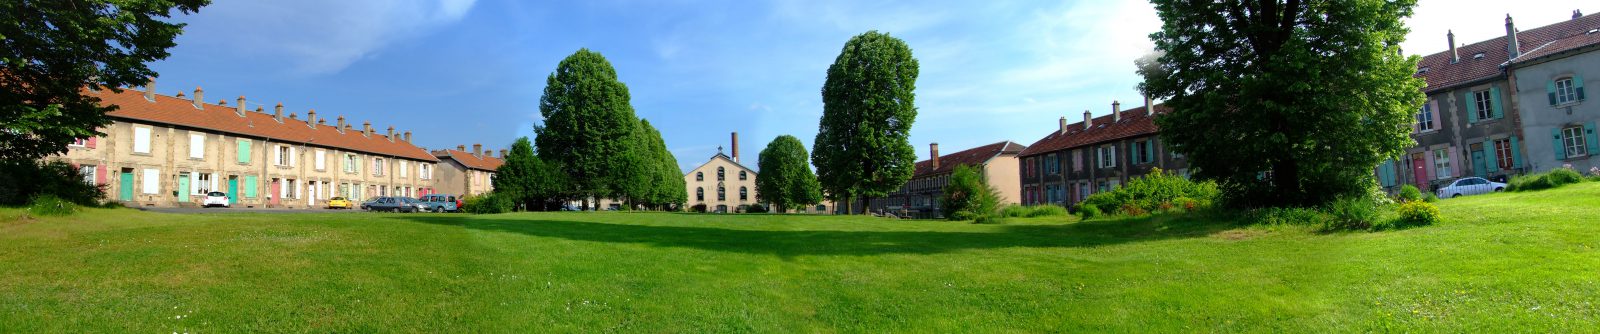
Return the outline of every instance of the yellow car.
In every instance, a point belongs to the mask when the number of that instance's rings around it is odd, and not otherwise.
[[[334,197],[329,200],[328,205],[328,209],[351,209],[354,207],[352,202],[342,197]]]

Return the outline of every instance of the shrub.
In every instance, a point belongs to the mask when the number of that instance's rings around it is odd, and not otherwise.
[[[1082,219],[1089,219],[1097,217],[1103,215],[1103,212],[1099,209],[1097,205],[1090,203],[1080,203],[1078,206],[1078,211]]]
[[[948,180],[948,184],[944,189],[940,201],[942,214],[950,220],[973,220],[978,223],[991,222],[990,218],[998,218],[999,202],[1000,195],[997,189],[989,185],[979,169],[966,165],[960,165],[955,168]]]
[[[1371,228],[1378,219],[1379,213],[1378,203],[1376,203],[1374,198],[1368,198],[1360,196],[1348,196],[1339,198],[1329,204],[1326,210],[1330,220],[1325,228],[1331,230],[1358,230]],[[1386,198],[1384,195],[1378,198]]]
[[[1031,218],[1036,217],[1065,216],[1069,214],[1065,208],[1060,206],[1045,204],[1043,205],[1033,205],[1029,206],[1013,205],[1006,206],[1000,210],[999,216],[1012,218],[1023,217],[1027,217]]]
[[[1396,227],[1425,226],[1433,224],[1439,221],[1441,215],[1439,209],[1431,203],[1419,201],[1408,201],[1400,204],[1396,212],[1398,217],[1389,225]]]
[[[1403,202],[1423,200],[1423,194],[1416,186],[1409,184],[1405,184],[1401,186],[1400,190],[1396,196],[1396,200]]]
[[[463,211],[474,214],[493,214],[509,212],[512,210],[514,204],[509,197],[498,193],[492,192],[487,194],[471,196],[465,197]]]
[[[744,211],[746,213],[765,213],[769,212],[766,206],[761,204],[752,204],[745,206]]]
[[[1265,225],[1294,225],[1327,226],[1332,217],[1322,211],[1312,208],[1284,207],[1285,208],[1270,207],[1250,210],[1244,213],[1244,220],[1250,224]]]
[[[1003,207],[1000,211],[1000,216],[1005,217],[1011,218],[1020,217],[1026,217],[1030,210],[1028,207],[1019,205],[1010,205]]]
[[[20,162],[0,162],[0,205],[27,205],[38,196],[47,195],[75,204],[85,206],[97,206],[104,195],[104,189],[99,186],[84,182],[84,177],[74,166],[58,161],[24,161]]]
[[[1509,182],[1506,190],[1511,191],[1528,191],[1548,189],[1581,182],[1585,180],[1582,175],[1570,168],[1563,167],[1555,169],[1545,173],[1532,174],[1513,177]]]
[[[51,194],[42,194],[33,196],[27,211],[31,214],[39,216],[63,216],[72,214],[78,210],[78,205],[60,198]]]
[[[1111,208],[1116,211],[1111,213],[1130,215],[1140,215],[1150,212],[1162,210],[1164,205],[1170,205],[1182,197],[1195,201],[1186,209],[1191,211],[1211,204],[1221,194],[1214,182],[1196,182],[1174,174],[1166,173],[1158,168],[1148,174],[1131,180],[1124,186],[1110,191],[1097,193],[1090,196],[1083,201],[1101,209]]]

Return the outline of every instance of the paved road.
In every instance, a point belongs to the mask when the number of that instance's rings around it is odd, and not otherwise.
[[[285,209],[263,208],[183,208],[161,207],[146,207],[137,209],[154,212],[190,214],[217,213],[270,213],[293,214],[316,213],[363,213],[366,212],[358,209],[349,210],[331,209]]]

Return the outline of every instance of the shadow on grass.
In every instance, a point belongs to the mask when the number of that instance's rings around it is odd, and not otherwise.
[[[398,217],[415,222],[564,239],[612,243],[642,244],[664,247],[682,247],[718,251],[777,255],[785,258],[802,255],[932,254],[972,249],[1086,247],[1206,236],[1238,226],[1204,219],[1167,216],[1092,221],[1055,225],[1002,225],[994,232],[897,231],[761,230],[730,229],[698,226],[657,226],[546,219],[515,219],[503,217],[481,219],[437,216]]]

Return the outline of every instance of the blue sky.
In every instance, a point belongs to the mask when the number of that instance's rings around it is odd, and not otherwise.
[[[1131,61],[1152,47],[1145,36],[1161,25],[1149,3],[1138,1],[840,1],[818,0],[731,1],[634,1],[606,0],[563,2],[504,0],[220,0],[195,15],[177,18],[190,24],[170,58],[152,65],[161,74],[156,91],[168,95],[204,87],[208,101],[246,96],[251,106],[283,103],[288,111],[318,110],[319,115],[412,131],[416,143],[431,150],[480,143],[491,149],[503,148],[541,121],[536,107],[547,77],[561,59],[582,47],[600,52],[610,60],[629,87],[637,114],[655,124],[685,170],[704,162],[737,130],[745,163],[753,165],[758,151],[777,135],[794,134],[810,147],[821,112],[820,91],[827,67],[850,37],[874,29],[905,39],[922,65],[917,91],[919,114],[910,137],[921,158],[927,158],[927,143],[938,142],[946,153],[1007,139],[1028,145],[1055,128],[1059,116],[1080,122],[1084,109],[1098,115],[1109,113],[1111,100],[1121,100],[1125,108],[1141,105]],[[1504,13],[1515,15],[1520,26],[1531,27],[1566,19],[1574,8],[1587,9],[1577,1],[1467,1],[1425,0],[1412,20],[1413,36],[1405,47],[1409,54],[1444,50],[1444,30],[1454,28],[1460,42],[1467,43],[1502,35]]]

